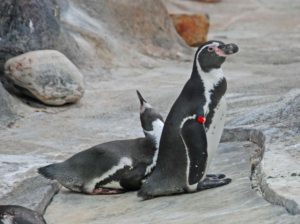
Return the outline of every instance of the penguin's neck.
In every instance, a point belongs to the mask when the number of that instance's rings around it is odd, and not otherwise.
[[[152,122],[152,130],[150,131],[144,130],[144,132],[146,136],[146,137],[150,137],[155,141],[155,145],[158,150],[160,142],[160,141],[163,128],[164,124],[160,119],[156,119],[156,120]]]
[[[204,72],[201,68],[198,62],[195,67],[195,64],[194,66],[191,78],[200,78],[203,84],[204,89],[204,93],[206,100],[206,102],[203,108],[204,109],[205,117],[209,112],[209,105],[211,102],[211,98],[212,90],[220,83],[221,83],[224,78],[225,78],[223,72],[222,68],[214,68],[208,71],[209,72]]]

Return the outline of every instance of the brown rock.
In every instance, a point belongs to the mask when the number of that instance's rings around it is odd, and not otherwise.
[[[209,27],[209,22],[207,18],[204,14],[197,14],[193,15],[181,14],[171,14],[170,16],[172,20],[176,30],[178,33],[185,41],[189,46],[196,47],[200,46],[203,43],[207,41],[206,39]]]

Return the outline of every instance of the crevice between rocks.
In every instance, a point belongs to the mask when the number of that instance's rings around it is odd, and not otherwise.
[[[252,188],[267,201],[272,204],[281,206],[285,207],[288,213],[292,215],[300,214],[300,211],[297,203],[293,200],[277,194],[274,190],[270,188],[267,182],[267,175],[264,171],[264,153],[266,149],[265,143],[266,139],[265,134],[261,131],[257,129],[253,128],[241,127],[236,127],[234,128],[225,128],[220,142],[248,141],[252,142],[256,146],[257,146],[261,149],[260,158],[257,156],[258,154],[254,152],[250,152],[256,147],[249,148],[248,151],[244,144],[244,147],[249,154],[251,161],[252,166],[251,169],[251,174]]]

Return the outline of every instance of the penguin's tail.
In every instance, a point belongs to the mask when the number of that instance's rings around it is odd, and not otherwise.
[[[53,164],[43,167],[38,168],[38,173],[45,177],[46,178],[52,180],[57,180],[57,170],[59,165],[60,164],[57,163]]]

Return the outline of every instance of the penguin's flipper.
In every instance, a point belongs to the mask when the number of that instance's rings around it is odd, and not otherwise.
[[[142,180],[145,175],[146,170],[147,166],[145,164],[141,164],[137,166],[134,169],[130,170],[123,175],[121,181],[120,179],[120,184],[124,189],[128,191],[132,191],[139,190],[142,184]]]
[[[207,163],[207,155],[208,157],[207,148],[207,141],[205,128],[203,123],[199,122],[194,119],[188,119],[183,125],[181,129],[181,136],[184,142],[187,152],[188,159],[189,163],[189,174],[188,181],[190,185],[198,183],[202,178],[205,172]]]

